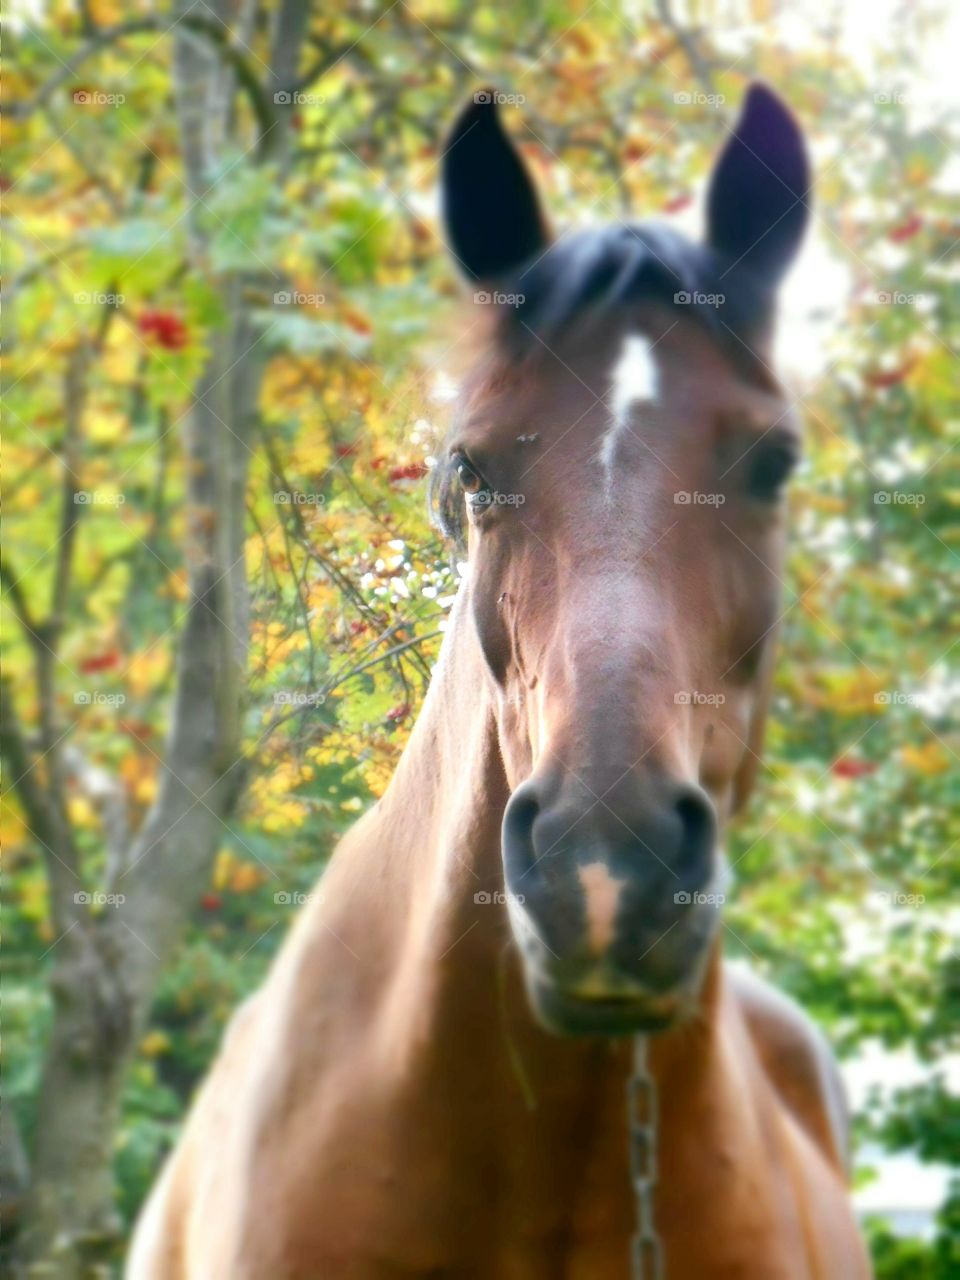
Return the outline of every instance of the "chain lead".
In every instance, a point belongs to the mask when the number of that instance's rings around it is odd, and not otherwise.
[[[663,1269],[661,1244],[655,1227],[653,1198],[657,1177],[657,1107],[656,1086],[648,1065],[646,1036],[637,1036],[634,1041],[633,1073],[628,1086],[628,1107],[631,1171],[635,1195],[637,1228],[632,1247],[632,1280],[663,1280]]]

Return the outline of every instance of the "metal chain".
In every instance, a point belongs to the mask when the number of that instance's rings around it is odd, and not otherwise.
[[[635,1195],[637,1228],[632,1247],[632,1280],[663,1280],[662,1246],[655,1227],[653,1198],[657,1177],[657,1105],[656,1084],[649,1070],[647,1052],[648,1043],[646,1036],[636,1036],[634,1042],[633,1073],[628,1085],[628,1112],[631,1172]]]

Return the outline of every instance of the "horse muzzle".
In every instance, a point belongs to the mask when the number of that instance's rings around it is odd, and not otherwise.
[[[630,807],[583,802],[581,787],[575,804],[532,779],[516,790],[505,811],[502,844],[508,908],[534,1012],[550,1030],[573,1035],[614,1035],[666,1028],[694,1008],[724,896],[715,889],[719,862],[714,811],[708,797],[696,787],[655,780],[630,787]]]

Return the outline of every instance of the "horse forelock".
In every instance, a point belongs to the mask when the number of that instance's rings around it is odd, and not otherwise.
[[[498,336],[506,350],[522,354],[542,343],[548,347],[576,336],[577,330],[614,311],[654,301],[676,309],[678,318],[692,316],[705,326],[734,362],[751,372],[754,340],[768,328],[773,310],[773,294],[762,279],[663,224],[647,222],[611,225],[575,231],[558,238],[538,257],[522,266],[513,278],[499,283],[499,294],[509,302],[502,308]]]

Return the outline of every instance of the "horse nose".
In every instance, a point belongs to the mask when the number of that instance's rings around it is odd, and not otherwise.
[[[690,891],[700,887],[709,873],[716,825],[712,803],[700,789],[683,783],[659,788],[656,796],[647,797],[641,792],[630,806],[586,794],[570,800],[550,796],[550,789],[531,779],[516,790],[507,805],[503,826],[503,846],[510,880],[535,875],[542,861],[549,861],[542,874],[561,874],[554,864],[568,861],[568,854],[578,863],[596,860],[588,855],[603,852],[611,862],[611,870],[630,874],[655,873],[648,859],[677,881],[677,889]]]
[[[531,779],[511,796],[504,817],[502,846],[507,890],[523,901],[525,914],[548,950],[561,959],[612,954],[638,964],[646,947],[682,918],[696,895],[709,884],[714,870],[716,819],[710,800],[697,786],[657,779],[616,788],[616,794],[600,800],[576,784],[576,795],[568,785]]]

